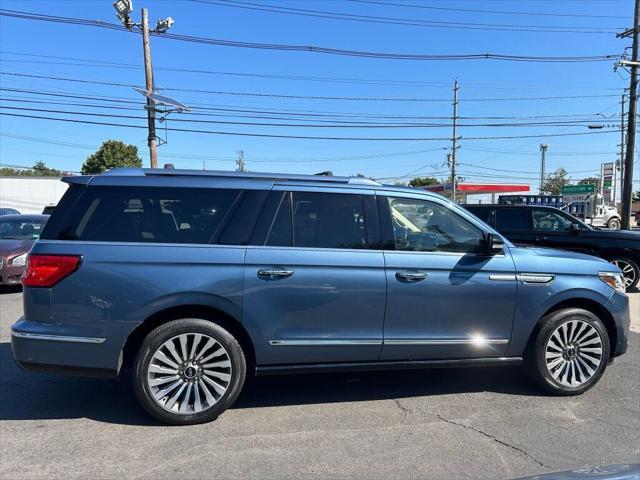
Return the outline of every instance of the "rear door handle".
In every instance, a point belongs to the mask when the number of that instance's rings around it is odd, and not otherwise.
[[[259,277],[268,278],[282,278],[289,277],[293,275],[294,271],[289,269],[275,268],[260,268],[257,273]]]
[[[411,282],[415,282],[423,280],[427,278],[427,273],[422,271],[398,271],[395,275],[398,280],[408,281]]]

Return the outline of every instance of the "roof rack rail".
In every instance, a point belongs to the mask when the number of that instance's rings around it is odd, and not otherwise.
[[[210,177],[227,178],[258,179],[280,181],[300,181],[342,184],[363,185],[382,186],[378,182],[364,177],[357,177],[337,176],[326,174],[325,173],[312,175],[308,174],[291,174],[256,172],[218,171],[175,169],[168,168],[162,169],[120,168],[115,168],[104,173],[103,175],[116,176],[187,176]]]

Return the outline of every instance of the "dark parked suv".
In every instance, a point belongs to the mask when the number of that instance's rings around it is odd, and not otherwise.
[[[385,186],[367,179],[326,176],[161,170],[121,169],[99,176],[66,177],[69,187],[29,255],[24,284],[24,316],[12,326],[12,346],[16,361],[25,369],[116,377],[124,367],[132,367],[134,391],[145,409],[160,420],[177,425],[212,421],[236,400],[247,375],[323,371],[463,365],[503,365],[523,362],[530,377],[547,390],[560,395],[578,395],[596,384],[612,358],[626,352],[629,323],[629,305],[619,268],[588,255],[516,247],[467,211],[441,197],[415,189]]]
[[[626,288],[636,287],[640,278],[640,231],[597,229],[584,223],[567,213],[554,207],[511,205],[465,205],[465,208],[493,227],[514,243],[574,251],[593,255],[605,259],[620,268],[624,274]]]

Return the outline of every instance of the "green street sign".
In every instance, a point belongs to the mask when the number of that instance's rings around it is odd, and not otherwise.
[[[575,195],[592,194],[596,192],[596,184],[579,184],[577,185],[567,185],[562,187],[561,193],[564,195]]]

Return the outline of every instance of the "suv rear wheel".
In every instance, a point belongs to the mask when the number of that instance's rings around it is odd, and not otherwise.
[[[162,422],[178,425],[204,423],[213,420],[234,403],[242,388],[246,373],[246,360],[240,344],[229,332],[217,324],[201,319],[179,319],[167,323],[150,332],[143,342],[135,361],[133,380],[135,394],[146,411]]]
[[[557,395],[575,395],[583,393],[597,383],[606,368],[610,354],[609,339],[606,328],[597,316],[587,310],[572,308],[553,312],[543,319],[543,325],[529,347],[525,362],[527,372],[535,382],[545,389]]]

